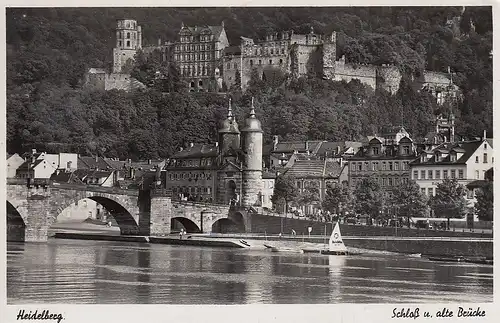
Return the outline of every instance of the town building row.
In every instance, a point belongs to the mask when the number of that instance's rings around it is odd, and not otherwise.
[[[447,117],[437,116],[435,131],[430,132],[422,139],[414,141],[403,126],[384,127],[379,135],[368,137],[359,142],[349,141],[335,142],[310,140],[300,141],[280,141],[276,135],[271,145],[263,145],[263,134],[260,121],[256,118],[253,103],[240,131],[229,102],[227,115],[219,127],[217,142],[211,144],[203,143],[194,143],[182,148],[167,160],[141,162],[121,161],[100,157],[87,157],[66,153],[52,154],[32,152],[21,156],[15,154],[7,157],[8,176],[24,179],[49,179],[56,182],[128,188],[138,188],[159,185],[171,192],[173,199],[199,202],[228,204],[253,207],[257,210],[273,209],[272,199],[276,179],[278,175],[290,176],[296,179],[295,185],[301,193],[311,187],[318,188],[319,201],[303,208],[303,212],[309,214],[318,211],[330,185],[349,185],[353,190],[364,178],[375,178],[388,198],[399,184],[414,180],[420,187],[422,193],[430,197],[436,194],[437,185],[445,178],[455,179],[468,188],[467,200],[471,208],[475,202],[475,192],[490,175],[494,164],[493,141],[484,134],[482,138],[467,138],[455,133],[455,120],[452,114]],[[87,201],[88,205],[95,207],[94,201]]]

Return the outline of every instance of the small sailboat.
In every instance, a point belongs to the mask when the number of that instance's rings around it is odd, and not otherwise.
[[[329,242],[328,249],[325,249],[321,250],[321,254],[332,255],[348,255],[348,252],[346,247],[342,239],[342,237],[340,231],[339,223],[337,221],[337,223],[330,237]]]

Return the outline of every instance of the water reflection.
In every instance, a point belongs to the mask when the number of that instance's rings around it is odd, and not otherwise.
[[[488,302],[493,300],[493,275],[491,266],[431,262],[427,260],[390,255],[328,256],[309,254],[284,254],[256,251],[139,244],[124,244],[113,242],[50,240],[45,244],[8,244],[7,293],[9,303],[28,303],[39,302],[62,303],[126,303],[215,304],[274,303],[330,303],[353,302],[371,303],[390,302]]]

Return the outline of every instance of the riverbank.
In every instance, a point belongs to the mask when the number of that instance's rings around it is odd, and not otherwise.
[[[96,240],[137,242],[176,245],[207,246],[213,247],[236,248],[265,249],[265,244],[272,242],[273,246],[300,250],[305,249],[312,249],[316,250],[323,249],[327,243],[327,239],[323,236],[286,236],[249,234],[190,234],[182,239],[177,235],[173,235],[159,237],[129,236],[120,235],[118,228],[109,227],[85,223],[83,224],[74,224],[70,226],[51,228],[51,236],[56,238],[67,239]],[[430,256],[452,256],[493,258],[493,239],[489,238],[469,237],[413,237],[379,236],[364,237],[356,236],[344,236],[343,240],[347,248],[354,252],[362,250],[408,254],[420,254]]]

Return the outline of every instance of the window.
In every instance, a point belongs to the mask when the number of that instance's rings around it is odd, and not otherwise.
[[[382,162],[382,170],[386,170],[387,168],[386,162]]]
[[[253,60],[251,60],[249,62],[251,67],[252,65],[253,67]]]
[[[428,170],[428,179],[433,179],[433,171],[432,170]]]
[[[484,153],[483,156],[483,163],[487,163],[488,162],[488,158],[487,153]]]
[[[129,47],[130,47],[130,41],[127,41],[126,46]]]
[[[389,186],[393,186],[393,179],[392,178],[388,178],[388,184]]]
[[[230,63],[227,63],[227,69],[230,69]]]
[[[413,178],[414,180],[418,179],[418,171],[416,170],[414,170],[413,174]]]
[[[354,171],[356,170],[356,165],[353,161],[351,164],[351,170]]]
[[[369,170],[369,164],[370,163],[366,162],[364,164],[364,170],[367,171]]]
[[[464,172],[461,168],[459,171],[458,169],[458,177],[459,179],[463,179],[464,177]]]
[[[483,149],[487,149],[487,144],[485,143],[483,147],[485,148]]]
[[[280,66],[281,64],[282,66],[283,61],[281,58],[279,61]]]
[[[408,161],[405,161],[404,160],[403,165],[402,169],[404,170],[408,170],[409,168],[409,163]]]
[[[475,179],[479,179],[479,170],[476,170],[475,173]]]
[[[387,178],[382,178],[382,186],[386,186],[387,182]]]
[[[394,162],[394,170],[399,170],[399,162]]]
[[[272,64],[272,60],[269,60],[269,64]]]
[[[394,180],[394,184],[395,186],[399,185],[399,181],[400,183],[399,178],[395,178]]]
[[[425,188],[421,188],[421,192],[422,194],[426,194],[426,189]]]
[[[479,156],[476,156],[475,161],[477,163],[479,163]]]
[[[122,41],[119,41],[119,47],[123,46],[122,45]]]
[[[429,189],[428,187],[428,195],[430,196],[434,196],[434,188],[430,187]]]
[[[486,179],[486,175],[485,177],[486,172],[487,171],[483,170],[483,174],[482,178],[485,179]]]
[[[379,148],[377,147],[373,147],[373,155],[378,155],[379,153]]]
[[[362,163],[360,162],[358,162],[358,169],[357,167],[358,171],[360,171],[362,170]]]
[[[237,69],[238,67],[237,63],[234,63],[234,69]]]
[[[297,188],[302,188],[301,183],[300,181],[297,181]]]
[[[451,178],[454,179],[456,178],[456,170],[451,170]]]
[[[440,170],[436,170],[435,173],[435,177],[436,179],[440,179],[441,175],[440,177],[441,171]]]
[[[443,179],[449,178],[448,177],[448,170],[443,170]]]
[[[130,39],[130,33],[128,31],[127,35],[127,39]]]
[[[271,48],[270,52],[272,56],[274,53],[274,49]]]
[[[392,162],[388,162],[389,170],[391,170],[392,172],[393,168],[393,163]]]
[[[409,146],[403,146],[403,153],[404,155],[408,155],[410,153]]]
[[[262,65],[262,60],[259,60],[259,65]]]
[[[420,175],[421,179],[426,179],[426,177],[425,170],[421,170]]]

